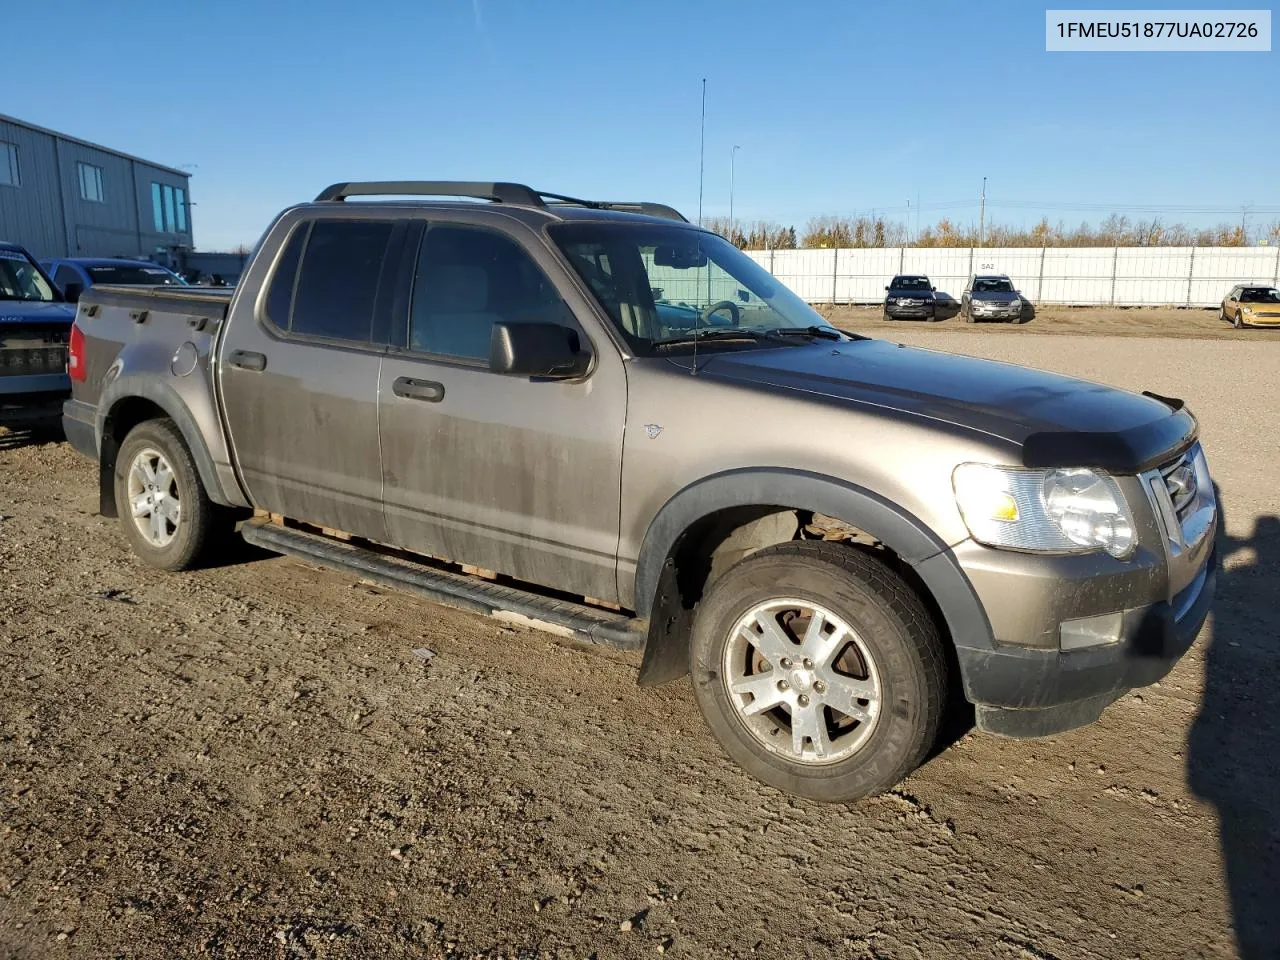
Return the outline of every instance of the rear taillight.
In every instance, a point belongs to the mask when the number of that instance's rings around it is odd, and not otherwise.
[[[72,382],[85,382],[87,375],[87,369],[85,363],[85,350],[84,335],[77,323],[73,323],[70,333],[67,372]]]

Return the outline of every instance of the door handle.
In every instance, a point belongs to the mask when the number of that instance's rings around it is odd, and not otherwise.
[[[415,399],[430,402],[438,402],[443,399],[445,392],[444,386],[437,382],[420,380],[406,377],[399,377],[393,383],[393,393],[397,396],[409,399]]]
[[[236,350],[231,353],[230,358],[231,365],[238,368],[251,371],[259,372],[265,369],[267,364],[267,359],[264,354],[248,351]]]

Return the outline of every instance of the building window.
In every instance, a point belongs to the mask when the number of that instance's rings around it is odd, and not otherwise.
[[[10,142],[0,141],[0,185],[20,186],[20,179],[17,146]]]
[[[164,199],[166,232],[174,232],[176,220],[175,207],[174,188],[170,185],[162,185]]]
[[[187,233],[189,224],[186,190],[152,181],[151,188],[154,227],[156,233]]]
[[[153,224],[156,233],[165,233],[165,225],[163,211],[162,195],[161,184],[152,181],[151,188],[153,207]]]
[[[93,202],[104,202],[103,169],[95,165],[82,162],[77,163],[80,188],[80,194],[82,199]]]

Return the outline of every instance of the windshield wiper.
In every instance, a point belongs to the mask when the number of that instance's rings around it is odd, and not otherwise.
[[[649,345],[654,348],[715,340],[719,341],[746,340],[757,342],[771,340],[778,342],[784,342],[774,335],[774,331],[760,331],[741,328],[702,328],[687,334],[654,341]]]
[[[807,327],[780,327],[771,329],[766,332],[777,337],[804,337],[814,339],[843,340],[847,335],[831,327],[823,327],[811,325]]]

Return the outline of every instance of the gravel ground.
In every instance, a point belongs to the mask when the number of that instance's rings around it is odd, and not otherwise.
[[[1280,570],[1280,499],[1275,492],[1280,343],[955,334],[903,325],[890,330],[899,339],[1028,363],[1186,398],[1199,417],[1226,506],[1229,556],[1212,625],[1167,680],[1118,701],[1096,725],[1048,740],[1015,742],[969,733],[890,794],[845,808],[793,800],[756,784],[728,763],[704,731],[685,681],[652,691],[635,687],[638,657],[487,621],[288,560],[243,551],[219,567],[175,576],[143,569],[129,556],[115,522],[97,517],[93,467],[60,443],[0,436],[0,957],[684,957],[1109,958],[1280,956],[1280,740],[1275,577]]]

